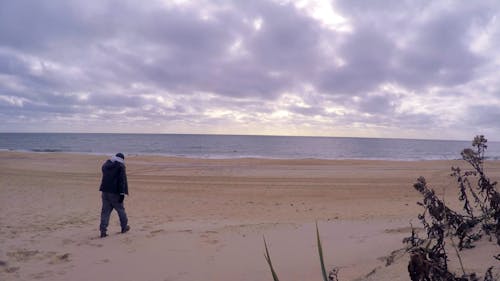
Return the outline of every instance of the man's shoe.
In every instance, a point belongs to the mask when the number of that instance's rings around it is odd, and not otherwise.
[[[101,232],[100,237],[101,238],[107,237],[108,236],[106,232]]]
[[[128,225],[124,228],[122,228],[121,233],[125,233],[129,231],[130,230],[130,226]]]

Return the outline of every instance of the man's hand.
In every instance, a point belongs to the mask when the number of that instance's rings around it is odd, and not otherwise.
[[[125,196],[124,194],[120,194],[119,203],[123,203]]]

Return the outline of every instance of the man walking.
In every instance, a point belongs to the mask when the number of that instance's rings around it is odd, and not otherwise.
[[[100,189],[99,189],[102,193],[102,204],[100,228],[100,237],[103,238],[107,236],[107,229],[109,222],[109,220],[112,210],[115,209],[119,216],[121,228],[121,233],[124,233],[130,230],[127,217],[124,206],[124,201],[125,195],[128,195],[128,186],[125,165],[125,158],[122,153],[118,153],[102,165],[102,179]]]

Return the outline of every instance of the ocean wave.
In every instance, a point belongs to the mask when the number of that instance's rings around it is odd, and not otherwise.
[[[60,149],[32,149],[29,151],[36,152],[49,152],[47,153],[54,152],[65,152],[64,150]],[[68,152],[70,151],[65,151]]]
[[[49,153],[65,152],[70,153],[97,154],[113,155],[117,152],[132,154],[157,155],[178,157],[223,159],[242,158],[293,159],[382,160],[409,161],[442,160],[452,160],[461,159],[460,152],[471,144],[466,141],[387,139],[342,138],[328,137],[287,137],[251,136],[195,135],[134,135],[112,134],[52,134],[48,133],[30,134],[0,133],[0,148],[4,151],[23,151]],[[487,160],[500,160],[500,142],[488,142]]]

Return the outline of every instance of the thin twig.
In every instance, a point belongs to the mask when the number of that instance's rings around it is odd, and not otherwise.
[[[464,267],[462,261],[461,257],[457,248],[455,244],[452,236],[449,236],[452,245],[455,250],[457,256],[463,273],[463,275],[466,275]]]
[[[464,276],[466,275],[464,267],[462,261],[461,257],[453,239],[452,235],[449,235],[450,240],[453,247],[458,258],[462,271]],[[445,192],[446,188],[443,188],[443,196],[442,201],[445,206]],[[445,211],[446,213],[445,209],[443,212],[445,213],[444,216],[445,225],[448,225],[448,221]]]

